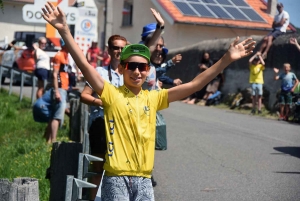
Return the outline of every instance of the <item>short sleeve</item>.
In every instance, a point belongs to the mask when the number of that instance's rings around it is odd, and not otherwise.
[[[168,98],[168,91],[167,89],[164,89],[160,90],[153,90],[149,92],[149,96],[150,96],[152,102],[156,108],[157,112],[159,110],[161,110],[169,107]]]
[[[286,12],[283,13],[283,18],[285,19],[289,19],[289,14]]]
[[[105,107],[111,105],[111,104],[116,98],[118,93],[118,89],[116,87],[105,80],[104,83],[104,87],[101,95],[98,94],[98,97],[102,100],[104,108]]]
[[[59,54],[56,54],[53,59],[52,62],[53,60],[53,68],[57,70],[60,68],[61,60],[60,62]]]
[[[284,75],[285,74],[280,74],[279,77],[279,79],[282,79]]]
[[[293,72],[293,78],[291,79],[296,80],[297,80],[297,78],[295,74]]]

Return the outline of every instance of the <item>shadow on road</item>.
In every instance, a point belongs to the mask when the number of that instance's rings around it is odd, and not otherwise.
[[[281,152],[282,152],[282,154],[287,154],[295,157],[300,158],[300,147],[274,147],[274,150]],[[271,153],[274,154],[279,154],[281,153]]]

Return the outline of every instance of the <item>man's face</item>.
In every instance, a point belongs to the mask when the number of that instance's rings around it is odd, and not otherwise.
[[[277,9],[279,13],[280,12],[281,13],[283,9],[283,6],[277,5]]]
[[[157,43],[155,49],[151,55],[151,58],[150,59],[152,63],[157,64],[161,64],[162,60],[162,56],[161,56],[163,45],[164,47],[164,43],[162,38],[160,38]]]
[[[120,56],[122,49],[126,46],[126,42],[122,40],[115,40],[112,42],[112,46],[108,48],[108,52],[111,57],[111,60],[114,61],[120,61]]]
[[[92,46],[90,47],[95,48],[96,48],[98,43],[96,42],[92,42]]]
[[[132,91],[134,91],[134,89],[140,89],[140,88],[144,82],[149,73],[149,69],[147,70],[141,71],[137,68],[134,70],[125,69],[124,66],[119,65],[119,73],[120,71],[123,75],[125,85]],[[147,64],[148,62],[146,58],[140,56],[136,56],[134,55],[125,60],[124,63],[131,62],[141,63],[145,63]]]
[[[46,47],[47,41],[44,39],[43,39],[39,41],[39,48],[41,49],[45,49]]]

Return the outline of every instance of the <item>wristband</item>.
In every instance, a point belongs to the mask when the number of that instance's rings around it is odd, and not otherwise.
[[[156,29],[160,29],[163,30],[164,28],[164,26],[160,26],[158,23],[156,26]]]

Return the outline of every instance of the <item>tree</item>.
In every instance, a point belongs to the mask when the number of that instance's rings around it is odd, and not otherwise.
[[[4,9],[3,0],[0,0],[0,8],[2,11],[3,13]]]

